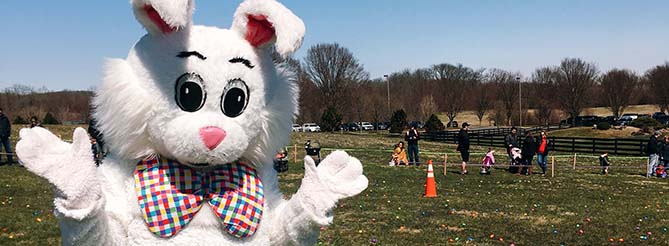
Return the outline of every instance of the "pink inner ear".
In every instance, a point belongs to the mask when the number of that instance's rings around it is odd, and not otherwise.
[[[268,21],[266,17],[262,15],[248,15],[247,31],[245,39],[249,42],[252,46],[257,47],[261,46],[273,39],[275,35],[275,30],[272,24]]]
[[[157,11],[150,5],[145,5],[144,8],[145,11],[150,20],[161,30],[161,32],[165,34],[170,33],[176,30],[176,28],[170,27],[170,25],[165,22]]]

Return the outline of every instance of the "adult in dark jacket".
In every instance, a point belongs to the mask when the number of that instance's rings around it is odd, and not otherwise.
[[[662,164],[665,168],[669,167],[669,136],[664,136],[664,141],[659,144],[659,152],[660,160]]]
[[[6,116],[1,108],[0,109],[0,140],[2,144],[2,147],[4,147],[5,153],[6,156],[8,161],[8,165],[12,165],[13,163],[13,155],[10,144],[11,129],[11,125],[9,120],[7,116]],[[2,159],[0,155],[0,164]]]
[[[541,167],[542,171],[542,176],[545,176],[547,163],[547,158],[550,146],[550,140],[549,140],[545,131],[541,131],[541,133],[537,140],[537,162],[540,167]]]
[[[522,173],[528,175],[530,174],[528,169],[532,164],[535,153],[536,154],[538,147],[537,142],[535,138],[532,133],[533,132],[528,131],[524,140],[522,149],[523,165]]]
[[[505,145],[510,162],[511,164],[513,161],[513,157],[511,153],[511,149],[515,147],[519,147],[518,140],[517,131],[516,127],[512,127],[511,129],[511,133],[508,134],[505,138]]]
[[[97,129],[97,123],[95,119],[91,119],[89,123],[88,131],[89,135],[95,139],[97,143],[98,147],[100,151],[100,156],[103,157],[104,155],[104,145],[103,136],[101,132]]]
[[[659,161],[658,148],[658,137],[660,136],[660,132],[659,131],[655,131],[653,137],[652,135],[647,145],[646,150],[649,156],[649,164],[647,170],[647,177],[649,177],[655,173],[655,170]]]
[[[467,174],[466,166],[469,161],[470,154],[469,152],[470,148],[469,135],[468,137],[469,124],[466,122],[464,122],[461,129],[458,134],[458,151],[460,152],[462,159],[462,167],[461,174]]]
[[[405,140],[407,141],[409,158],[409,164],[411,165],[415,163],[418,167],[420,165],[419,156],[418,141],[420,138],[418,133],[415,127],[415,125],[412,125],[410,130],[406,133]]]

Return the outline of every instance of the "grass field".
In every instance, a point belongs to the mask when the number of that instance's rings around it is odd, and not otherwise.
[[[614,166],[609,176],[599,175],[599,170],[585,168],[596,164],[596,158],[579,156],[576,170],[572,170],[572,158],[557,152],[556,177],[526,176],[511,175],[502,169],[496,169],[491,176],[479,176],[475,167],[469,167],[470,175],[459,175],[455,166],[449,167],[447,174],[443,175],[443,164],[435,166],[438,198],[423,198],[426,173],[425,167],[387,167],[390,147],[402,139],[381,134],[365,133],[360,134],[298,133],[293,136],[291,145],[297,145],[299,158],[304,155],[303,144],[307,139],[320,141],[324,154],[335,148],[350,149],[350,154],[361,159],[370,182],[368,189],[358,196],[341,201],[335,211],[335,219],[333,225],[322,228],[319,244],[328,245],[511,245],[663,245],[669,245],[669,197],[666,193],[668,181],[660,179],[647,179],[642,176],[645,159],[613,159]],[[47,183],[19,167],[0,167],[0,245],[56,245],[60,243],[57,222],[51,214],[52,193]],[[452,145],[421,141],[422,160],[430,159],[442,163],[444,153],[448,153],[450,164],[459,160]],[[281,188],[288,197],[299,187],[303,171],[302,165],[298,159],[298,164],[291,161],[289,172],[280,174]],[[482,149],[473,149],[473,163],[480,163]],[[500,161],[504,159],[502,155],[496,155]]]

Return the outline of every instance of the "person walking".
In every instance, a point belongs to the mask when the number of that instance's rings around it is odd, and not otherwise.
[[[547,136],[547,134],[545,131],[541,131],[540,135],[537,141],[538,146],[537,153],[537,162],[540,167],[542,170],[542,176],[545,176],[547,163],[547,158],[549,150],[550,141]]]
[[[10,142],[11,130],[11,126],[10,122],[8,118],[4,113],[2,109],[0,107],[0,140],[2,143],[2,147],[4,147],[5,153],[5,155],[8,161],[7,162],[8,166],[13,164],[13,154],[11,150]],[[0,165],[2,165],[1,159],[2,159],[0,154]]]
[[[510,166],[513,162],[513,156],[511,152],[511,150],[515,147],[519,147],[517,133],[517,129],[516,127],[512,127],[510,132],[505,138],[505,144],[507,149],[507,153],[510,161]]]
[[[469,129],[469,124],[466,122],[464,122],[458,134],[458,142],[457,151],[459,151],[462,159],[461,174],[467,174],[467,170],[466,167],[468,161],[469,163],[470,152],[469,154],[470,146],[469,137],[468,133]]]
[[[669,136],[664,136],[663,142],[660,143],[659,148],[659,155],[661,164],[663,165],[665,169],[668,167],[669,167]]]
[[[409,163],[410,165],[414,164],[418,166],[420,165],[419,156],[418,139],[419,141],[420,137],[416,129],[415,125],[412,125],[410,130],[406,133],[405,140],[407,141],[409,158]]]
[[[532,165],[534,156],[536,153],[538,148],[537,146],[537,142],[531,131],[526,132],[526,137],[523,142],[522,154],[523,158],[522,164],[523,166],[521,174],[522,173],[526,175],[530,175],[529,168]]]
[[[659,131],[655,131],[653,135],[651,136],[646,148],[646,151],[649,156],[649,164],[647,170],[647,177],[649,177],[655,173],[655,170],[659,161],[658,148],[658,137],[661,135]]]

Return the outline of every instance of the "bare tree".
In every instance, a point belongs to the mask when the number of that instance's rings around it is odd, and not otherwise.
[[[426,121],[430,116],[438,111],[438,108],[436,103],[432,95],[428,93],[428,95],[423,97],[420,104],[420,113],[421,113],[420,117],[421,121]]]
[[[567,58],[562,60],[561,64],[556,69],[556,92],[555,96],[559,105],[572,119],[577,119],[576,118],[588,104],[590,100],[589,95],[591,88],[595,86],[597,77],[599,72],[595,64],[589,63],[577,58]],[[576,120],[572,120],[572,124],[576,125]]]
[[[493,104],[494,88],[493,84],[487,83],[479,83],[476,87],[477,93],[475,93],[475,111],[476,115],[479,120],[479,125],[482,125],[482,121],[487,111],[491,108]]]
[[[369,75],[365,71],[363,67],[348,49],[336,43],[332,44],[318,44],[311,47],[307,52],[307,56],[305,57],[303,69],[308,76],[310,80],[314,83],[321,93],[322,99],[327,106],[333,106],[339,109],[347,103],[346,92],[351,86],[368,79]]]
[[[617,120],[623,113],[625,109],[631,104],[634,99],[636,89],[639,82],[639,78],[633,71],[622,69],[613,69],[603,75],[600,81],[602,97],[606,99],[607,105]]]
[[[488,78],[490,83],[494,83],[498,90],[497,96],[499,101],[501,101],[505,114],[508,125],[512,125],[512,118],[513,112],[518,101],[518,89],[517,82],[515,78],[521,75],[517,74],[514,74],[510,72],[499,69],[493,69],[488,72]]]
[[[646,72],[646,78],[648,82],[649,91],[655,98],[655,103],[659,106],[660,110],[664,112],[669,110],[669,61],[663,65],[657,66],[651,69]]]
[[[466,108],[466,100],[470,94],[471,86],[479,82],[482,78],[483,70],[474,70],[471,68],[463,66],[462,64],[454,65],[444,63],[442,64],[434,65],[432,68],[434,79],[438,82],[441,89],[442,100],[444,104],[443,107],[449,120],[452,121]]]
[[[532,76],[533,88],[532,98],[534,102],[533,104],[535,111],[535,115],[540,124],[548,124],[555,108],[555,98],[552,96],[554,93],[557,72],[554,68],[546,67],[536,69]]]

